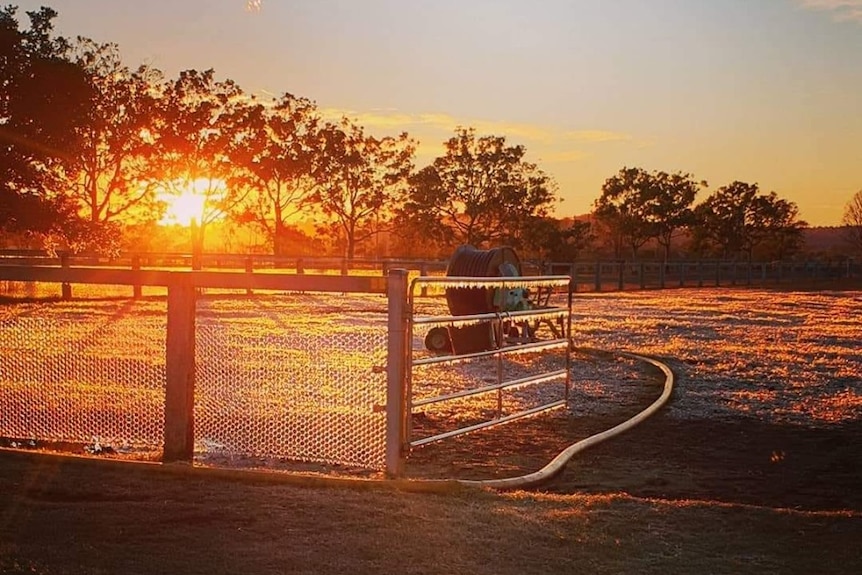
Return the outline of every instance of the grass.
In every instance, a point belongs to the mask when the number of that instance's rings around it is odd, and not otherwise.
[[[667,500],[642,498],[620,493],[559,495],[516,492],[505,494],[468,490],[447,494],[426,494],[384,489],[346,489],[302,487],[265,481],[220,480],[189,474],[166,474],[155,468],[7,453],[0,457],[0,571],[7,573],[78,574],[211,573],[453,573],[487,574],[568,573],[859,573],[861,569],[862,512],[815,512],[704,500]]]
[[[670,406],[632,432],[589,450],[570,463],[562,475],[536,493],[497,493],[464,489],[443,493],[416,493],[391,487],[324,488],[292,483],[275,473],[230,479],[208,475],[207,471],[0,451],[0,572],[53,574],[164,573],[459,573],[512,575],[530,573],[699,573],[862,574],[862,478],[859,325],[854,319],[862,294],[775,292],[759,290],[670,290],[635,294],[594,294],[577,299],[575,333],[579,343],[607,349],[631,349],[668,359],[678,376],[679,387]],[[436,466],[447,477],[469,465],[480,476],[508,461],[515,468],[547,460],[548,453],[534,446],[552,440],[564,442],[609,427],[611,420],[637,410],[636,389],[649,401],[655,396],[628,363],[619,366],[620,377],[611,381],[606,361],[578,364],[578,394],[571,418],[537,418],[442,443],[416,454],[412,464]]]

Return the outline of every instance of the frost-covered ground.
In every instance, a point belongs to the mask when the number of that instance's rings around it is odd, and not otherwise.
[[[679,418],[753,417],[763,421],[818,426],[862,419],[862,292],[779,292],[744,289],[686,289],[678,290],[577,295],[574,305],[573,337],[576,345],[640,353],[664,359],[677,375],[677,388],[668,409],[668,416]],[[597,395],[614,392],[606,387],[597,389]]]
[[[273,293],[250,296],[208,293],[198,301],[197,325],[198,395],[198,446],[202,453],[246,453],[375,466],[381,464],[385,424],[386,300],[382,295]],[[572,337],[576,346],[641,353],[665,360],[677,375],[677,388],[665,415],[683,419],[749,417],[764,421],[821,426],[862,418],[862,322],[859,318],[861,292],[775,292],[758,290],[707,288],[575,295]],[[162,423],[166,302],[163,297],[139,300],[101,299],[0,306],[0,402],[3,406],[0,437],[60,436],[125,438],[143,429],[143,440],[159,444]],[[586,361],[577,356],[572,372],[572,409],[577,413],[611,412],[631,391],[631,378],[638,373],[629,360]],[[413,381],[417,399],[495,383],[498,365],[492,362],[470,362],[432,370]],[[495,395],[436,409],[461,425],[493,416],[499,406]],[[558,354],[513,356],[501,364],[504,378],[522,377],[536,368],[557,370],[562,360]],[[505,395],[502,407],[506,413],[562,397],[560,382],[539,387],[541,398],[529,388]],[[446,313],[445,300],[420,300],[422,314]],[[412,340],[416,357],[428,356],[423,345],[425,330],[417,329]],[[65,425],[61,434],[49,430]]]

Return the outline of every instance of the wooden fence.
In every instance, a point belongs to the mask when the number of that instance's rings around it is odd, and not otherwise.
[[[536,263],[528,261],[522,262],[523,275],[568,275],[573,278],[575,289],[582,292],[615,291],[683,287],[770,286],[791,285],[822,285],[849,279],[862,279],[862,262],[848,261],[794,261],[744,262],[712,260],[660,262],[592,261]],[[391,258],[381,259],[358,258],[351,260],[343,258],[283,257],[255,254],[206,254],[198,261],[193,262],[191,255],[182,253],[148,253],[126,254],[114,257],[79,254],[50,255],[39,251],[17,250],[0,250],[0,265],[33,266],[68,269],[74,266],[100,267],[138,271],[171,270],[240,270],[248,274],[260,271],[291,273],[302,276],[308,273],[323,275],[386,275],[389,269],[404,269],[422,276],[444,275],[449,262]],[[61,293],[64,299],[72,298],[70,285],[64,282]],[[133,283],[133,296],[141,297],[141,283]]]

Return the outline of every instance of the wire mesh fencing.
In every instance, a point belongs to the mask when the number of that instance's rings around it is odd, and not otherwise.
[[[387,332],[384,298],[356,295],[293,294],[239,300],[227,298],[199,299],[196,343],[195,441],[200,460],[217,460],[223,456],[249,455],[381,469],[385,462],[385,429]]]
[[[84,445],[97,450],[104,446],[120,451],[160,450],[163,434],[165,368],[164,355],[165,321],[164,302],[106,302],[102,301],[39,306],[17,315],[9,314],[0,321],[0,436],[12,442],[24,440],[31,446],[44,442],[65,442]]]
[[[199,296],[196,306],[194,418],[195,460],[216,465],[242,457],[269,457],[380,470],[385,464],[387,330],[385,297],[360,294],[222,294]],[[148,459],[158,458],[163,447],[165,419],[167,305],[162,297],[136,300],[84,300],[7,307],[0,319],[0,446],[47,447],[54,443],[72,444],[65,448],[147,454]]]

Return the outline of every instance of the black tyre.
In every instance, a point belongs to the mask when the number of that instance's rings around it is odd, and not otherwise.
[[[452,347],[451,340],[447,329],[443,327],[434,327],[427,334],[424,341],[426,348],[429,350],[437,353],[451,351]]]

